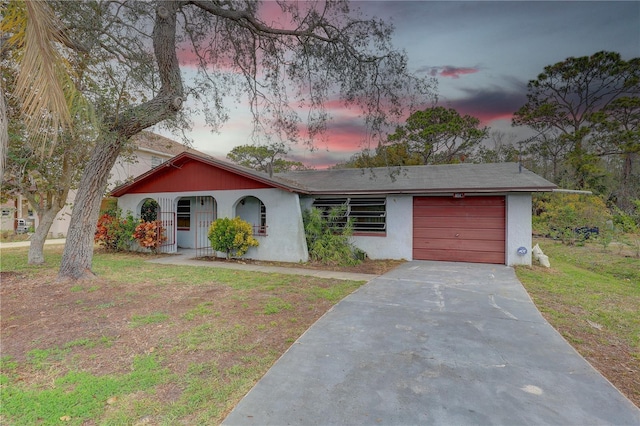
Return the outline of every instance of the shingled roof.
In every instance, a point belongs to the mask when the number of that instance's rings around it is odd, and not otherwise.
[[[191,152],[183,152],[160,166],[113,190],[112,196],[121,196],[142,182],[171,165],[178,167],[188,161],[196,161],[229,171],[278,188],[302,194],[317,195],[359,194],[383,194],[387,193],[406,194],[431,194],[457,192],[480,193],[513,192],[546,192],[558,188],[554,184],[515,163],[465,164],[410,166],[399,168],[341,169],[299,171],[273,174],[273,176],[225,161]]]
[[[174,156],[186,151],[200,155],[206,155],[185,145],[168,138],[149,131],[144,131],[133,136],[132,141],[136,147],[164,153]]]
[[[516,163],[494,163],[490,164],[462,164],[410,166],[399,168],[341,169],[302,171],[297,171],[273,175],[279,180],[292,183],[302,192],[313,194],[320,194],[425,193],[460,192],[527,192],[550,191],[558,187],[557,186]]]

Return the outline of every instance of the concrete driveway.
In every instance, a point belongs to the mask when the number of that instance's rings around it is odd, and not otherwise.
[[[591,425],[640,425],[640,411],[581,357],[540,315],[511,268],[497,265],[413,261],[373,280],[339,303],[302,335],[223,422],[228,425],[343,425],[347,424],[404,425],[468,425],[491,424],[514,425]]]

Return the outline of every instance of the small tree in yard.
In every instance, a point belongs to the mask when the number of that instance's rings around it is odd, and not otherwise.
[[[250,247],[256,247],[260,244],[253,236],[253,227],[247,222],[237,217],[232,219],[228,218],[223,218],[215,220],[209,228],[208,237],[214,250],[226,253],[226,258],[237,257],[241,257],[247,252]]]

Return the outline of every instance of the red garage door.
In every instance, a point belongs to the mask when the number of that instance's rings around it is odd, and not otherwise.
[[[432,260],[505,264],[505,196],[478,196],[461,198],[445,197],[414,197],[413,212],[413,258],[417,260]]]

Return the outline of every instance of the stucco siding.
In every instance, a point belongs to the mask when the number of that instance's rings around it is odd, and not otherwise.
[[[531,265],[532,231],[532,211],[531,207],[532,199],[531,193],[513,193],[506,196],[506,229],[506,264],[510,266],[517,265]],[[528,252],[523,255],[518,254],[518,249],[523,246]]]
[[[249,196],[258,198],[265,205],[267,234],[255,236],[260,245],[249,250],[245,257],[258,260],[267,260],[293,262],[307,261],[308,257],[298,195],[277,189],[255,189],[251,190],[221,191],[207,191],[176,193],[128,194],[119,197],[118,206],[125,212],[129,210],[138,216],[142,201],[146,198],[169,198],[174,199],[174,207],[180,198],[202,196],[211,196],[216,200],[217,210],[216,218],[235,217],[238,213],[236,208],[242,199]],[[190,248],[195,244],[195,232],[191,231],[178,231],[178,246]],[[179,232],[183,232],[182,238]]]
[[[386,211],[387,215],[387,231],[385,236],[357,236],[351,237],[354,245],[366,252],[368,257],[372,259],[411,259],[412,253],[412,196],[395,195],[387,197]]]

